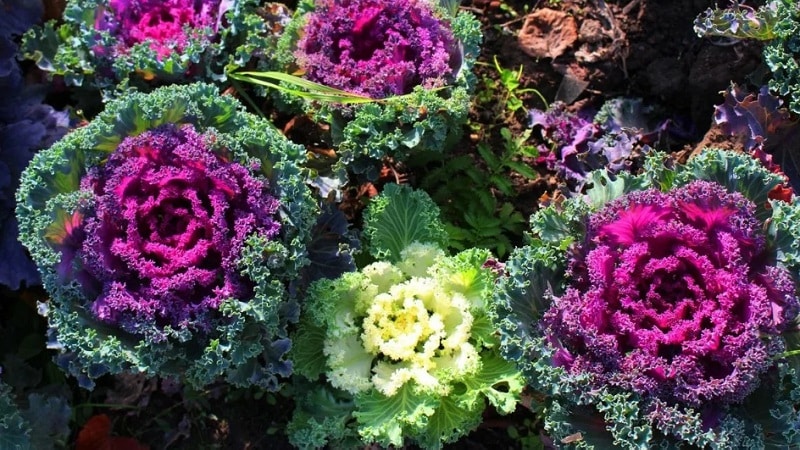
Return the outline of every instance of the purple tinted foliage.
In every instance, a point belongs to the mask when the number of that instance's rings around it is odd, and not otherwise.
[[[452,80],[455,70],[460,63],[458,49],[448,23],[436,17],[428,5],[421,1],[409,0],[385,1],[381,0],[320,0],[315,11],[309,14],[304,29],[305,33],[298,43],[296,56],[308,79],[346,91],[378,98],[409,93],[417,85],[431,88],[445,85]]]
[[[343,212],[330,203],[323,203],[321,207],[321,213],[312,229],[312,238],[307,247],[310,264],[304,270],[304,279],[309,283],[323,278],[334,279],[346,272],[356,271],[356,266],[351,254],[354,251],[360,249],[360,243],[352,231],[348,229],[349,225]]]
[[[790,113],[786,108],[782,107],[783,101],[779,98],[769,93],[768,86],[762,86],[757,96],[734,84],[724,94],[724,103],[715,107],[714,120],[727,135],[745,136],[745,149],[751,151],[757,148],[764,148],[771,149],[782,144],[789,132],[796,134],[797,122],[792,120]]]
[[[23,283],[30,285],[38,283],[38,271],[17,239],[18,231],[14,211],[15,203],[14,194],[19,184],[19,176],[36,151],[49,145],[66,133],[69,123],[67,114],[54,111],[52,107],[42,104],[46,92],[43,87],[26,86],[22,72],[16,60],[17,48],[15,37],[20,35],[39,21],[43,13],[43,4],[39,1],[15,1],[5,1],[1,6],[0,21],[0,256],[0,284],[16,289]]]
[[[538,128],[543,143],[538,146],[539,153],[538,164],[545,164],[549,170],[554,170],[565,179],[569,187],[579,191],[590,172],[599,169],[606,169],[612,174],[633,169],[641,153],[657,142],[680,142],[688,140],[694,133],[691,127],[686,126],[680,119],[659,119],[659,110],[655,107],[645,106],[641,99],[616,98],[607,101],[597,113],[585,110],[575,113],[570,112],[564,102],[555,102],[545,111],[534,109],[530,111],[530,126]]]
[[[585,179],[588,173],[603,166],[605,162],[600,157],[602,148],[590,148],[590,143],[595,141],[602,133],[600,127],[583,117],[568,111],[565,104],[561,102],[554,102],[548,110],[542,111],[534,109],[530,111],[530,127],[540,127],[541,138],[546,142],[538,147],[539,152],[538,163],[545,164],[549,170],[555,170],[569,182],[581,184]]]
[[[108,31],[119,40],[118,48],[113,49],[117,54],[126,54],[128,49],[135,45],[147,42],[160,60],[175,52],[180,52],[185,49],[193,32],[197,34],[199,29],[208,28],[215,32],[218,28],[220,0],[110,0],[108,10],[99,15],[95,25],[96,29]],[[195,36],[213,40],[213,36],[201,36]]]
[[[721,186],[707,181],[697,181],[666,194],[655,190],[633,192],[606,205],[602,210],[590,216],[585,242],[570,262],[571,285],[545,315],[544,322],[549,339],[558,347],[554,362],[574,374],[589,373],[596,387],[611,385],[640,394],[643,398],[701,409],[712,402],[717,408],[742,400],[759,385],[759,379],[773,363],[772,357],[784,350],[778,334],[786,330],[796,318],[800,307],[789,272],[769,262],[765,239],[758,220],[754,217],[755,205],[737,193],[729,193]]]
[[[155,322],[159,325],[202,330],[206,323],[203,318],[214,313],[224,299],[249,297],[251,284],[238,274],[237,261],[247,237],[256,232],[270,239],[278,233],[280,224],[274,219],[280,204],[269,193],[267,181],[253,176],[248,169],[210,150],[215,137],[210,134],[199,135],[192,125],[177,126],[170,124],[124,139],[105,165],[92,168],[82,181],[82,187],[96,193],[96,211],[86,218],[81,253],[85,269],[102,284],[101,292],[91,307],[96,318],[136,334],[140,324]]]
[[[745,150],[749,151],[767,167],[777,173],[785,174],[791,187],[783,187],[784,192],[800,191],[800,153],[796,145],[800,140],[800,122],[792,117],[781,99],[769,93],[769,86],[762,86],[757,96],[734,84],[724,94],[724,103],[715,107],[714,120],[725,134],[744,137]]]
[[[601,155],[606,160],[604,165],[602,159],[596,163],[604,166],[612,173],[616,173],[628,169],[631,164],[629,158],[637,142],[635,137],[631,137],[628,133],[622,131],[618,132],[612,132],[601,136],[595,141],[588,143],[588,155]],[[590,162],[593,159],[600,159],[595,156],[595,158],[590,158]]]
[[[622,133],[629,134],[631,138],[641,143],[651,145],[661,142],[667,143],[676,142],[683,142],[696,140],[696,130],[692,121],[685,117],[675,116],[665,120],[666,111],[656,105],[646,104],[642,98],[617,97],[608,100],[604,103],[594,119],[606,133],[620,134]]]
[[[0,38],[9,38],[12,36],[20,36],[30,28],[41,20],[44,10],[43,3],[39,0],[3,0],[2,7],[3,14],[0,14]],[[0,76],[4,75],[0,72]]]

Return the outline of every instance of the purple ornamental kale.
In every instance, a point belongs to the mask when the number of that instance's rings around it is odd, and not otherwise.
[[[585,110],[575,113],[570,112],[564,102],[555,102],[545,111],[534,109],[530,111],[530,127],[536,127],[544,143],[538,146],[539,156],[537,162],[558,173],[574,191],[580,191],[591,171],[605,168],[612,174],[631,170],[641,159],[641,153],[649,149],[649,145],[664,139],[686,140],[692,136],[692,132],[682,127],[679,120],[663,120],[657,116],[658,108],[645,106],[641,99],[616,98],[606,101],[596,114]]]
[[[19,176],[36,151],[46,147],[66,133],[69,122],[67,114],[54,111],[52,107],[42,104],[46,92],[43,87],[26,86],[22,71],[16,59],[18,50],[15,39],[40,20],[44,8],[40,1],[13,0],[0,3],[0,79],[0,256],[0,284],[16,290],[23,283],[30,285],[40,282],[36,268],[17,239],[18,235],[17,222],[14,213],[15,202],[14,194],[19,184]]]
[[[568,266],[573,281],[562,297],[556,299],[544,318],[545,333],[558,349],[553,360],[572,374],[589,373],[594,387],[613,386],[635,392],[647,399],[701,409],[713,404],[715,408],[741,401],[759,385],[759,379],[774,362],[772,358],[784,349],[779,336],[797,317],[799,305],[791,275],[771,262],[761,227],[754,215],[755,205],[738,193],[729,193],[720,185],[704,181],[697,181],[668,193],[653,190],[633,192],[610,203],[590,217],[586,240]]]
[[[563,102],[554,102],[548,110],[542,111],[536,109],[530,110],[530,127],[540,127],[541,137],[547,142],[538,147],[539,155],[537,163],[546,165],[547,169],[556,171],[568,181],[574,183],[582,183],[590,171],[603,167],[604,163],[601,152],[603,147],[590,147],[590,143],[599,137],[602,132],[601,128],[597,125],[579,115],[569,112]]]
[[[204,318],[213,313],[226,298],[249,298],[251,284],[239,275],[236,265],[246,238],[254,232],[271,239],[278,233],[280,224],[274,219],[280,203],[269,194],[267,180],[253,176],[248,168],[229,160],[222,154],[211,149],[216,136],[210,133],[198,134],[192,125],[177,126],[169,124],[123,140],[105,165],[92,168],[82,180],[82,188],[92,190],[96,196],[96,211],[85,222],[82,258],[85,269],[101,283],[101,292],[91,306],[94,316],[135,334],[138,324],[155,322],[163,327],[203,329]]]
[[[221,0],[110,0],[108,10],[98,16],[95,26],[97,30],[107,30],[120,41],[114,51],[118,54],[126,54],[129,48],[135,45],[147,42],[158,58],[162,59],[174,53],[181,53],[189,43],[190,37],[203,38],[212,40],[214,36],[200,36],[197,31],[207,27],[217,32]]]
[[[409,93],[417,84],[430,88],[446,85],[451,80],[460,62],[459,50],[448,23],[436,17],[430,6],[421,1],[411,0],[386,1],[380,0],[320,0],[315,11],[308,15],[304,36],[300,39],[295,56],[308,79],[332,87],[374,98],[381,98]]]
[[[760,87],[759,93],[755,95],[733,83],[730,88],[724,92],[724,103],[715,107],[714,120],[727,135],[745,136],[745,150],[750,151],[767,147],[771,152],[782,144],[787,146],[787,136],[790,143],[795,137],[798,122],[792,120],[791,114],[783,105],[783,101],[778,97],[771,95],[767,85]]]
[[[787,179],[786,186],[781,188],[782,192],[800,191],[800,157],[796,143],[800,140],[800,122],[793,118],[781,99],[771,94],[767,86],[762,86],[756,95],[732,83],[730,88],[724,92],[724,103],[715,107],[714,120],[724,133],[734,136],[743,136],[745,149],[774,172],[784,174]],[[781,198],[779,192],[771,198]]]

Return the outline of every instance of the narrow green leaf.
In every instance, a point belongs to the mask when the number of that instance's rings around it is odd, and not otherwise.
[[[308,100],[331,103],[356,104],[383,102],[393,99],[411,97],[415,94],[407,94],[400,96],[376,99],[320,84],[294,75],[274,71],[258,72],[247,71],[230,73],[229,76],[234,79],[273,88]],[[281,82],[297,88],[293,89],[277,83]],[[432,90],[437,91],[447,87],[440,87]]]
[[[534,179],[538,178],[537,172],[527,165],[523,163],[516,161],[507,161],[506,166],[512,170],[529,179]]]
[[[490,177],[490,181],[506,196],[513,196],[514,194],[513,184],[510,180],[503,176],[499,175],[494,175]]]
[[[484,143],[482,143],[477,146],[477,149],[482,158],[484,159],[492,172],[498,171],[502,166],[500,159],[496,156],[488,145]]]
[[[229,74],[232,78],[249,83],[261,85],[282,91],[308,100],[332,103],[354,104],[374,102],[376,100],[348,92],[332,88],[294,76],[277,72],[241,72]],[[282,81],[299,88],[304,88],[310,90],[307,92],[296,89],[292,89],[276,83]],[[273,80],[274,82],[266,80]]]

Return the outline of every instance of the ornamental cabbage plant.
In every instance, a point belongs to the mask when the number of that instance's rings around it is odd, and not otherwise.
[[[457,141],[466,122],[471,92],[475,81],[471,69],[480,50],[481,33],[479,23],[471,14],[448,9],[428,0],[320,0],[301,2],[280,43],[276,61],[286,72],[302,74],[307,80],[369,98],[375,101],[353,106],[305,101],[303,107],[321,120],[331,124],[333,143],[338,147],[339,171],[347,169],[376,177],[377,173],[370,173],[376,161],[387,155],[402,159],[420,150],[442,151]]]
[[[291,353],[296,364],[296,372],[306,378],[297,382],[304,392],[289,428],[291,442],[298,447],[346,446],[351,448],[359,443],[400,446],[414,442],[424,448],[438,448],[472,431],[480,422],[488,402],[503,414],[514,411],[523,385],[518,370],[499,355],[499,339],[489,320],[488,308],[495,275],[484,265],[491,255],[486,250],[471,249],[449,257],[442,251],[445,235],[435,204],[425,193],[390,184],[370,206],[365,219],[367,246],[378,260],[340,278],[321,280],[311,286]]]
[[[641,164],[642,154],[665,137],[684,141],[691,133],[681,127],[677,121],[662,118],[658,106],[645,105],[642,99],[620,97],[607,100],[595,114],[590,111],[571,112],[563,102],[556,101],[546,110],[531,109],[529,113],[531,125],[544,142],[537,147],[539,154],[537,162],[556,172],[564,179],[571,190],[579,192],[588,179],[588,175],[591,171],[603,168],[613,173],[636,170]]]
[[[783,105],[783,101],[769,92],[767,86],[761,86],[758,93],[754,94],[732,83],[732,86],[723,93],[724,99],[723,103],[715,107],[714,121],[725,134],[743,137],[744,149],[763,162],[769,168],[779,173],[785,173],[787,180],[786,186],[775,188],[781,191],[800,191],[800,153],[794,144],[800,137],[800,123]]]
[[[800,266],[800,202],[795,198],[788,202],[768,199],[770,190],[784,181],[748,155],[708,149],[683,166],[664,165],[660,153],[647,159],[645,172],[639,176],[621,175],[613,182],[606,172],[593,172],[587,197],[567,199],[562,205],[545,208],[532,217],[533,240],[511,256],[495,297],[504,355],[520,367],[532,387],[548,396],[544,426],[558,444],[573,441],[578,448],[676,448],[686,446],[729,448],[790,448],[800,443],[795,401],[800,391],[800,362],[797,358]]]
[[[131,371],[180,377],[193,386],[203,386],[222,376],[231,383],[277,389],[280,376],[289,376],[292,366],[284,357],[290,346],[285,325],[297,319],[298,307],[290,292],[307,260],[305,246],[318,211],[298,168],[305,158],[303,148],[290,143],[268,123],[244,112],[240,104],[208,84],[162,87],[150,94],[133,94],[111,103],[87,126],[76,130],[36,156],[24,173],[17,196],[21,238],[36,262],[51,300],[42,306],[49,322],[51,347],[61,350],[56,362],[88,388],[101,374]]]
[[[415,86],[420,85],[426,88],[440,87],[452,82],[459,67],[461,55],[448,22],[436,17],[432,8],[423,2],[406,1],[386,2],[375,0],[361,0],[339,1],[319,1],[314,10],[305,18],[304,33],[298,42],[296,51],[297,63],[304,70],[306,79],[340,89],[374,98],[382,98],[410,93]]]
[[[765,43],[763,52],[764,60],[772,75],[768,87],[774,92],[787,99],[788,108],[795,114],[800,113],[800,63],[798,63],[798,54],[800,50],[800,4],[794,0],[770,0],[756,9],[735,0],[727,9],[708,9],[695,20],[694,29],[700,37],[713,36],[740,39],[756,39]]]
[[[130,83],[142,90],[149,90],[155,85],[180,82],[204,81],[225,81],[227,69],[244,66],[254,55],[262,55],[274,46],[275,37],[270,33],[270,25],[256,14],[259,1],[250,0],[68,0],[63,16],[63,23],[50,22],[26,34],[23,48],[27,57],[34,60],[41,69],[64,78],[69,85],[101,88],[109,96],[117,85],[122,93]]]

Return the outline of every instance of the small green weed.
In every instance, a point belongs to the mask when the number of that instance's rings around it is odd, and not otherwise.
[[[463,155],[447,159],[437,155],[429,166],[435,166],[425,174],[421,181],[421,187],[430,193],[442,210],[451,240],[451,246],[457,250],[473,247],[489,248],[499,257],[505,256],[521,238],[526,220],[510,201],[499,200],[498,197],[510,200],[516,195],[514,184],[509,176],[512,171],[528,179],[537,179],[538,173],[519,159],[522,157],[536,157],[538,153],[535,147],[526,144],[530,134],[530,129],[517,136],[504,126],[500,131],[503,142],[502,151],[497,154],[486,141],[477,145],[478,154],[484,164],[477,164],[474,157]]]
[[[529,88],[521,88],[523,69],[522,65],[516,70],[512,70],[501,66],[495,54],[493,60],[495,69],[497,73],[497,79],[490,77],[483,77],[484,89],[476,94],[476,100],[485,106],[491,102],[495,102],[500,99],[498,103],[503,105],[504,109],[501,113],[501,118],[505,119],[512,116],[518,111],[524,108],[524,104],[522,96],[529,93],[535,94],[547,106],[547,102],[537,89]]]
[[[478,152],[486,164],[488,171],[489,183],[504,195],[510,197],[515,196],[513,186],[507,174],[513,171],[529,179],[536,179],[539,175],[529,166],[517,159],[522,156],[533,157],[539,156],[536,147],[525,144],[531,135],[531,130],[526,130],[519,136],[514,136],[508,128],[504,127],[500,131],[504,143],[503,152],[499,155],[495,154],[487,143],[483,142],[477,145]]]

